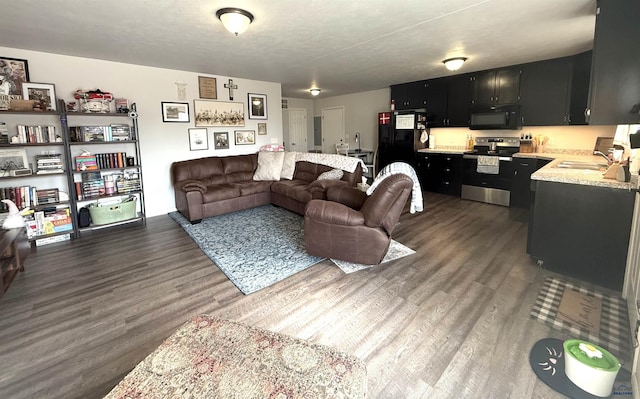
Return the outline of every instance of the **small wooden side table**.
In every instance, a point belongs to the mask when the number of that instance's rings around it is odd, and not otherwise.
[[[15,229],[4,230],[0,230],[0,275],[2,284],[2,288],[0,291],[0,299],[5,293],[15,277],[20,271],[24,271],[24,267],[22,263],[22,259],[20,253],[20,245],[22,242],[26,242],[26,233],[24,228],[13,228]]]

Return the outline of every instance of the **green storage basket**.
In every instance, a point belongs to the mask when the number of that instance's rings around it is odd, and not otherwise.
[[[121,203],[107,206],[99,206],[92,204],[88,207],[93,225],[100,225],[114,223],[137,217],[136,216],[136,197],[132,197]]]

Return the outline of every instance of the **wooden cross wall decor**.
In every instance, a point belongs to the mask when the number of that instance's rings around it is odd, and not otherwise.
[[[233,100],[233,95],[234,97],[233,90],[238,88],[238,86],[234,84],[232,79],[230,79],[227,81],[229,82],[224,84],[224,87],[229,89],[229,98],[232,102]]]

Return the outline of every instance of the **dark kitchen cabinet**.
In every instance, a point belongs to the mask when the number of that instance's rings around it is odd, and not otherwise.
[[[592,56],[592,51],[589,51],[572,56],[573,65],[572,72],[569,114],[569,125],[587,125],[587,119],[586,110],[588,106],[588,99],[591,70]]]
[[[487,105],[510,104],[518,103],[520,99],[520,80],[521,70],[517,68],[503,69],[484,71],[477,74],[472,78],[473,84],[473,94],[472,103],[478,105]]]
[[[426,80],[425,103],[425,108],[428,122],[430,127],[439,127],[446,126],[447,110],[448,86],[447,78],[439,78],[435,79]]]
[[[598,1],[599,11],[596,16],[595,32],[589,98],[589,124],[596,125],[609,125],[637,123],[640,117],[640,25],[634,15],[640,15],[640,0],[617,0],[615,1]]]
[[[535,195],[529,216],[527,251],[533,258],[541,262],[543,268],[617,291],[621,291],[623,285],[634,204],[635,191],[631,190],[544,181],[534,181],[532,185]],[[607,227],[604,231],[601,221],[605,221]]]
[[[511,183],[510,198],[510,202],[509,207],[514,208],[529,209],[531,202],[532,193],[531,192],[531,175],[536,171],[550,162],[548,159],[524,158],[517,157],[512,160],[513,172],[513,178]]]
[[[391,98],[395,103],[395,110],[404,110],[425,108],[426,104],[426,95],[427,81],[425,80],[420,81],[405,83],[391,86]]]
[[[531,63],[523,66],[521,89],[521,108],[522,124],[526,126],[542,126],[569,125],[569,106],[573,60],[569,57],[555,59]]]
[[[458,196],[461,194],[462,176],[462,155],[458,154],[426,153],[418,153],[418,172],[421,184],[423,190]]]
[[[467,127],[469,126],[471,110],[470,109],[472,98],[472,83],[471,76],[467,74],[452,76],[447,78],[448,84],[447,111],[447,115],[446,126],[453,127]]]

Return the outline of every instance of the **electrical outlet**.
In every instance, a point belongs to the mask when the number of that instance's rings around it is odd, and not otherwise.
[[[271,138],[270,141],[272,144],[276,144],[278,143],[278,139],[276,138]]]

